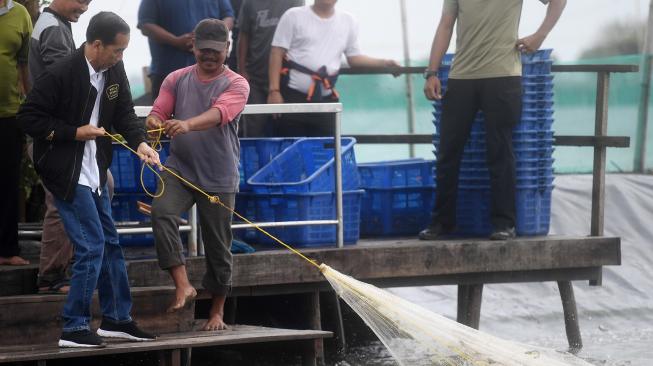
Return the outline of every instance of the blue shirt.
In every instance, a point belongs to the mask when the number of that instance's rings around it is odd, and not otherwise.
[[[202,20],[208,18],[222,19],[228,17],[234,17],[234,13],[229,0],[142,0],[138,14],[138,28],[147,23],[155,24],[177,36],[192,32],[197,24]],[[150,74],[156,74],[164,76],[175,70],[194,64],[195,60],[192,52],[185,52],[166,44],[158,43],[149,37],[149,43],[152,61],[150,68]]]

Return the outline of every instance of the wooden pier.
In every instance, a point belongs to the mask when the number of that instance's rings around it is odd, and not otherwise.
[[[582,345],[571,281],[588,281],[593,285],[600,285],[603,266],[621,264],[620,239],[607,237],[541,237],[537,238],[524,238],[503,242],[468,239],[424,242],[413,239],[364,240],[353,246],[305,250],[307,256],[355,278],[382,287],[397,287],[437,285],[459,285],[458,321],[473,327],[479,327],[483,284],[554,281],[559,284],[570,348],[578,348]],[[282,328],[300,325],[303,330],[321,331],[320,296],[332,296],[332,289],[316,268],[286,249],[234,255],[233,289],[230,300],[248,297],[297,294],[305,297],[306,308],[295,314],[303,319],[288,319]],[[40,343],[47,344],[57,339],[60,328],[59,318],[65,297],[54,295],[27,295],[33,288],[36,278],[33,266],[23,267],[5,267],[0,268],[0,280],[13,290],[20,289],[21,294],[5,294],[0,299],[0,323],[6,336],[0,339],[0,354],[5,350],[5,358],[0,357],[0,363],[26,353],[11,350],[17,345]],[[171,337],[186,337],[184,332],[191,332],[196,320],[194,305],[175,315],[166,314],[164,309],[172,295],[171,283],[167,273],[160,270],[155,259],[128,260],[128,271],[134,297],[134,316],[144,328]],[[190,279],[196,286],[200,285],[205,266],[203,257],[188,258],[187,265]],[[323,339],[331,333],[312,333],[315,357],[306,364],[323,363]],[[336,323],[329,329],[334,329],[340,342],[344,343],[344,332]],[[86,354],[76,354],[70,356],[80,357]]]

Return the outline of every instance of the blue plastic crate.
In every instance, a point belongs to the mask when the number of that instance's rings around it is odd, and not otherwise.
[[[372,236],[415,235],[429,224],[435,198],[435,186],[429,187],[412,187],[381,189],[366,189],[361,208],[361,236]]]
[[[140,174],[140,167],[137,169],[135,162],[136,156],[130,151],[120,144],[114,143],[113,145],[113,156],[110,168],[112,174],[114,178],[114,191],[117,193],[130,193],[142,191],[140,184],[140,181],[137,174]]]
[[[523,94],[523,100],[530,102],[533,101],[549,101],[553,100],[554,94],[552,91],[540,91],[526,90]]]
[[[522,118],[522,120],[514,127],[513,132],[519,132],[531,130],[546,131],[551,131],[554,120],[553,118]]]
[[[140,213],[137,208],[137,202],[140,201],[151,205],[152,200],[153,199],[145,194],[115,194],[111,202],[111,207],[113,220],[117,223],[127,223],[150,222],[151,220],[150,216]]]
[[[551,68],[554,61],[548,60],[544,61],[532,61],[522,63],[522,74],[527,75],[546,75],[551,73]]]
[[[553,108],[554,102],[553,100],[539,100],[530,98],[523,97],[522,100],[522,108],[525,109],[548,109]]]
[[[522,85],[524,92],[553,92],[553,83],[547,82],[522,82]]]
[[[240,138],[240,159],[239,164],[240,182],[239,186],[241,192],[251,190],[246,181],[259,170],[288,147],[298,140],[296,138]]]
[[[541,61],[550,60],[553,49],[540,49],[535,52],[531,53],[521,53],[521,58],[522,62],[528,62]]]
[[[426,160],[419,158],[414,159],[410,159],[359,164],[358,169],[361,181],[361,188],[386,188],[417,187],[431,186],[434,184],[433,171],[435,164],[435,160]]]
[[[516,227],[517,235],[524,236],[545,235],[549,232],[552,185],[544,187],[534,185],[516,188]],[[461,184],[458,194],[457,205],[457,223],[458,233],[462,235],[487,235],[492,232],[492,226],[490,222],[490,199],[491,195],[489,187],[466,186]]]
[[[296,193],[319,192],[333,192],[335,188],[335,166],[333,138],[302,138],[286,149],[250,178],[247,183],[255,193]],[[354,151],[355,138],[343,137],[341,154],[342,158],[342,183],[344,191],[359,189],[359,179]]]
[[[545,83],[553,83],[554,78],[554,74],[549,74],[551,75],[523,75],[522,78],[522,82],[526,82]]]
[[[335,201],[335,194],[330,192],[316,193],[266,194],[251,193],[247,192],[238,195],[240,201],[236,207],[242,210],[240,214],[255,212],[255,221],[262,222],[297,221],[314,220],[332,220],[336,218]],[[300,226],[269,228],[265,228],[265,230],[285,243],[295,247],[311,247],[335,245],[336,237],[336,225],[304,225]],[[363,190],[356,190],[343,192],[343,202],[344,240],[345,244],[354,244],[358,241],[360,234],[360,215]],[[274,249],[283,247],[277,242],[256,229],[237,229],[234,234],[249,243],[263,245]]]
[[[141,184],[141,172],[142,162],[135,154],[122,145],[117,143],[113,143],[113,157],[110,169],[114,179],[114,191],[117,193],[138,193],[143,192],[143,187]],[[149,192],[155,193],[159,178],[150,170],[146,166],[143,170],[143,183]],[[158,151],[160,160],[163,164],[169,155],[169,142],[165,140],[162,144],[162,149]]]
[[[522,114],[521,119],[525,119],[551,118],[553,116],[554,112],[552,108],[523,108],[522,110]]]

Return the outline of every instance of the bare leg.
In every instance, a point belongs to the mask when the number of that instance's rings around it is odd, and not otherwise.
[[[209,318],[206,324],[204,325],[203,330],[208,331],[212,331],[223,330],[227,329],[227,325],[225,323],[223,319],[224,315],[224,306],[226,298],[226,295],[212,295],[212,304],[209,315]]]
[[[179,265],[169,269],[169,272],[174,282],[176,290],[175,299],[167,310],[169,313],[177,311],[183,308],[186,304],[197,296],[197,292],[193,286],[189,282],[186,270],[185,265]]]
[[[14,265],[12,266],[28,265],[30,262],[26,260],[19,256],[13,256],[11,257],[0,257],[0,265]]]

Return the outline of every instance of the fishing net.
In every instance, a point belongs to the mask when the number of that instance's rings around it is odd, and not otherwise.
[[[374,332],[400,365],[471,366],[590,366],[592,365],[568,353],[530,346],[504,340],[481,332],[434,313],[374,286],[359,281],[322,264],[320,270],[338,294],[365,322]]]

